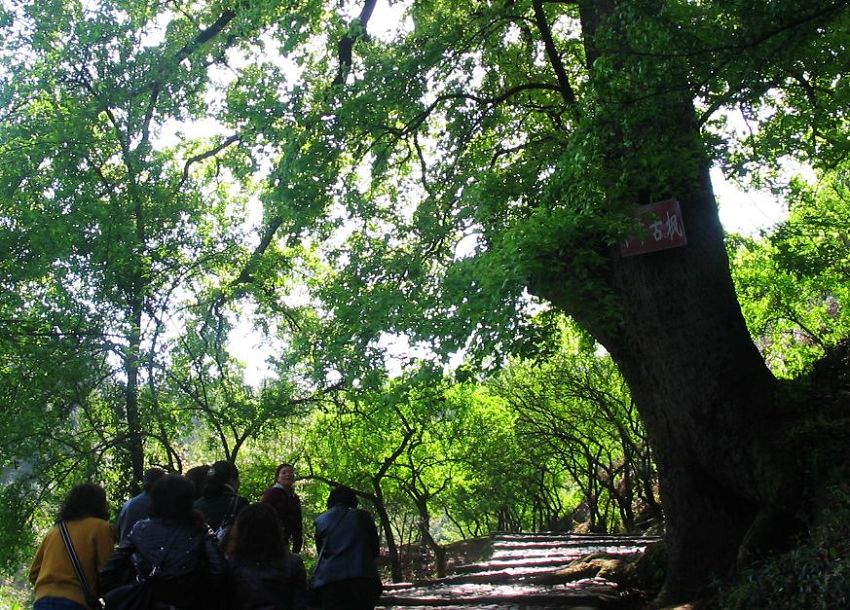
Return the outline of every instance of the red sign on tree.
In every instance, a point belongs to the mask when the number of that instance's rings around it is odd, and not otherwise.
[[[638,219],[641,226],[640,234],[630,238],[622,244],[620,249],[622,256],[630,256],[683,246],[687,244],[681,210],[678,200],[671,199],[640,206],[638,213]]]

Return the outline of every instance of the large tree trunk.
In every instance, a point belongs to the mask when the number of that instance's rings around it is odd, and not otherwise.
[[[595,126],[605,141],[605,155],[611,174],[623,175],[623,168],[649,167],[632,161],[640,155],[667,153],[670,161],[659,163],[657,181],[635,174],[636,187],[629,198],[632,204],[649,202],[641,187],[665,189],[654,198],[675,197],[681,203],[687,246],[630,257],[622,257],[617,246],[599,252],[607,261],[593,272],[592,287],[577,282],[571,247],[551,252],[537,276],[530,278],[530,290],[574,317],[604,345],[620,367],[647,428],[659,471],[670,559],[662,600],[672,602],[694,598],[716,579],[726,577],[734,570],[744,539],[781,511],[783,499],[793,497],[795,478],[792,466],[777,446],[780,420],[776,412],[777,384],[749,336],[732,283],[722,231],[708,173],[709,163],[702,146],[690,96],[671,70],[669,88],[653,96],[651,109],[627,107],[631,100],[646,98],[646,91],[627,92],[617,101],[600,100],[600,115],[610,121]],[[591,64],[606,52],[596,34],[605,27],[622,28],[624,21],[611,18],[617,2],[581,2],[588,60]],[[628,202],[612,187],[610,210]],[[676,179],[663,175],[673,167],[681,168]],[[655,86],[667,75],[655,74]],[[629,60],[616,57],[626,70]]]
[[[569,291],[570,282],[561,273],[534,279],[533,291],[577,318],[608,349],[627,381],[645,423],[658,464],[670,555],[669,572],[662,597],[672,602],[698,595],[713,579],[727,577],[735,567],[739,549],[758,512],[774,513],[794,482],[793,471],[774,442],[779,420],[775,412],[776,382],[749,337],[732,284],[721,230],[707,170],[688,192],[679,193],[688,240],[687,246],[623,259],[617,250],[610,253],[607,283],[619,306],[622,322],[614,328],[601,324],[588,308],[576,307],[575,295]]]
[[[688,240],[686,247],[626,258],[611,252],[609,286],[620,306],[622,321],[616,329],[598,325],[598,318],[576,308],[565,278],[557,273],[533,282],[534,291],[577,318],[609,351],[627,380],[647,428],[659,469],[671,559],[664,596],[673,602],[697,594],[713,579],[726,577],[734,569],[739,549],[759,510],[773,510],[794,478],[773,443],[778,422],[774,407],[776,382],[750,339],[733,289],[720,224],[706,171],[691,192],[679,194]]]
[[[758,509],[774,496],[766,484],[774,478],[758,466],[771,450],[759,433],[768,430],[776,383],[749,337],[733,288],[715,204],[706,172],[694,191],[680,196],[689,244],[679,249],[629,258],[613,257],[613,282],[622,301],[624,317],[621,328],[604,342],[626,378],[647,427],[660,470],[662,501],[665,509],[671,560],[666,590],[672,601],[696,593],[706,582],[706,577],[726,577],[734,567],[739,547]]]

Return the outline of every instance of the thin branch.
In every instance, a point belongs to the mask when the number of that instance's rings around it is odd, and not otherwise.
[[[184,165],[182,176],[174,191],[176,193],[183,187],[189,176],[190,169],[192,165],[214,156],[231,145],[239,141],[241,137],[239,134],[233,134],[211,149],[187,159]]]
[[[177,52],[174,58],[174,63],[178,64],[189,56],[202,45],[220,34],[225,28],[238,14],[234,11],[229,9],[224,11],[218,19],[211,25],[197,34],[194,39],[189,42]]]

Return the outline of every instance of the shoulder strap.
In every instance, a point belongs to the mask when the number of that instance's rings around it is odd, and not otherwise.
[[[223,525],[228,524],[234,519],[236,511],[236,506],[239,496],[234,494],[229,506],[228,512],[225,516],[225,518],[222,523]]]
[[[163,552],[160,556],[158,561],[155,563],[152,562],[152,568],[147,578],[154,576],[159,572],[160,568],[173,544],[179,532],[178,528],[174,528],[174,531],[171,536],[168,543],[164,548]]]
[[[93,596],[81,564],[77,555],[65,522],[60,520],[57,524],[61,536],[76,576],[82,588],[86,600],[90,600]]]

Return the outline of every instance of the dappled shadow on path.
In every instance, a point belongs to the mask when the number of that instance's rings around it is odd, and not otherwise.
[[[625,589],[611,578],[615,571],[641,554],[646,546],[659,540],[653,537],[587,535],[555,533],[501,534],[493,538],[490,559],[470,564],[454,566],[451,575],[443,579],[386,585],[379,605],[385,609],[402,608],[406,610],[436,608],[443,610],[480,608],[485,609],[548,610],[562,608],[603,609],[624,608],[635,605],[637,593]]]

